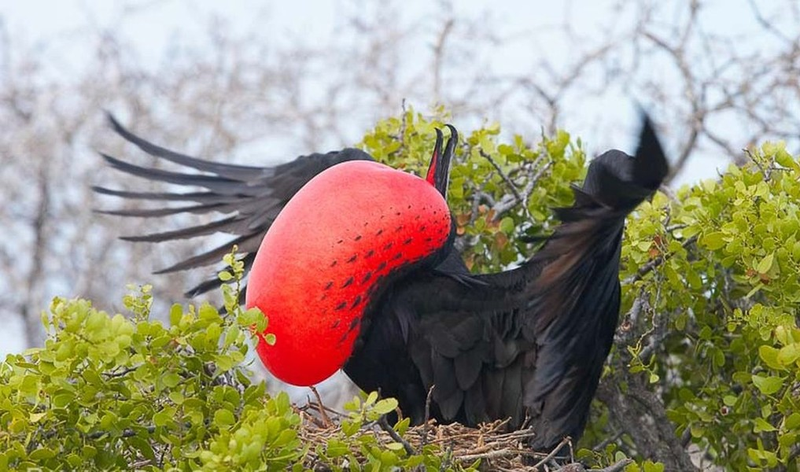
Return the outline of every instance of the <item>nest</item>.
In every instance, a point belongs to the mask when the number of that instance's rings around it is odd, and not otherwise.
[[[402,438],[383,420],[366,424],[362,427],[367,431],[372,432],[381,444],[401,443],[408,454],[418,454],[427,445],[437,445],[448,465],[468,467],[480,460],[480,470],[493,471],[545,471],[578,472],[588,470],[578,463],[573,462],[571,441],[567,437],[548,454],[533,451],[527,444],[535,434],[531,426],[509,432],[506,427],[508,420],[486,423],[474,428],[458,424],[438,424],[434,419],[417,426],[409,427]],[[305,406],[297,409],[303,422],[300,432],[301,441],[311,446],[309,452],[309,465],[316,470],[327,470],[318,459],[315,451],[327,446],[327,441],[341,432],[337,424],[348,415],[321,406],[319,402],[310,402]],[[622,470],[628,461],[602,470],[608,472]],[[361,451],[352,448],[353,455],[363,458]]]

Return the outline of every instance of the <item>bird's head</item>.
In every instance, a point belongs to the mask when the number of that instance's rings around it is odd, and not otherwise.
[[[451,163],[458,140],[458,133],[454,126],[447,124],[451,134],[442,153],[442,149],[443,135],[440,129],[436,129],[436,141],[426,177],[427,182],[434,186],[446,200],[449,180],[449,174]]]
[[[443,151],[441,131],[437,133],[437,139],[426,180],[372,161],[348,161],[331,167],[310,180],[287,204],[272,224],[258,251],[249,277],[246,301],[248,307],[258,306],[269,320],[267,331],[276,335],[276,343],[271,347],[261,338],[256,350],[269,370],[281,380],[296,385],[312,385],[324,380],[341,368],[350,356],[361,330],[362,319],[396,277],[439,254],[451,240],[451,216],[445,198],[449,168],[458,136],[451,126],[451,136]]]

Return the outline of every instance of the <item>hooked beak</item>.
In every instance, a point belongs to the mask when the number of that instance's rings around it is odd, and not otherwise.
[[[449,172],[452,159],[458,140],[458,132],[452,125],[446,124],[450,131],[450,136],[445,146],[444,153],[442,149],[443,135],[440,129],[436,129],[437,137],[429,168],[425,179],[438,190],[442,196],[446,199],[449,180]]]

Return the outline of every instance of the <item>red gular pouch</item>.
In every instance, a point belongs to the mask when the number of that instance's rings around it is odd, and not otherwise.
[[[260,334],[257,352],[269,371],[282,381],[299,386],[314,385],[333,375],[348,360],[361,330],[361,322],[372,301],[394,274],[435,254],[448,243],[451,230],[451,215],[444,197],[452,147],[442,157],[440,133],[431,166],[446,168],[426,180],[375,162],[351,161],[338,164],[324,171],[307,183],[287,204],[275,220],[262,242],[249,276],[246,307],[258,307],[269,319],[267,332],[275,334],[275,345],[269,346]]]

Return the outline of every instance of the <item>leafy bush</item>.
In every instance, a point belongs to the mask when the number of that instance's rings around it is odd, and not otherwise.
[[[750,153],[750,164],[730,168],[722,178],[656,196],[637,210],[627,225],[622,257],[623,307],[617,341],[604,376],[593,418],[576,455],[591,465],[606,466],[631,456],[643,462],[629,464],[627,470],[662,471],[670,455],[647,447],[639,418],[623,418],[608,391],[632,396],[647,394],[656,399],[647,412],[656,429],[666,427],[666,439],[679,445],[696,444],[704,459],[734,470],[798,467],[800,421],[800,337],[796,308],[800,295],[800,206],[800,166],[781,145],[768,144]],[[254,326],[261,331],[269,326],[258,310],[243,311],[237,304],[241,264],[228,255],[229,270],[221,273],[226,309],[222,312],[207,304],[171,307],[168,326],[151,317],[149,287],[123,300],[130,316],[106,314],[84,300],[55,299],[43,321],[50,335],[43,347],[7,357],[0,367],[0,469],[93,469],[276,470],[311,468],[391,470],[422,465],[433,471],[477,468],[478,462],[460,462],[436,443],[409,450],[404,442],[410,433],[407,420],[393,426],[394,435],[376,434],[382,415],[395,407],[393,400],[366,395],[348,405],[349,412],[338,426],[322,433],[309,431],[305,412],[296,409],[285,394],[269,397],[263,383],[252,384],[246,366]],[[529,237],[548,234],[556,223],[550,208],[571,204],[569,184],[582,179],[586,160],[579,141],[573,145],[567,132],[529,146],[520,136],[501,144],[499,126],[489,125],[466,135],[452,173],[449,200],[457,224],[458,244],[473,271],[501,270],[532,254]],[[427,165],[433,132],[446,117],[440,109],[432,120],[411,111],[377,124],[360,145],[379,160],[416,173]]]
[[[662,354],[641,360],[634,348],[635,368],[649,373],[651,382],[660,384],[671,421],[718,464],[737,470],[798,466],[800,422],[800,331],[797,327],[797,303],[800,298],[800,240],[798,215],[800,198],[800,166],[781,145],[767,144],[749,154],[751,163],[741,168],[732,165],[719,180],[703,182],[693,187],[682,189],[671,199],[662,194],[640,210],[640,217],[629,224],[624,256],[629,261],[622,277],[635,277],[636,270],[655,258],[666,258],[650,279],[633,282],[626,291],[626,306],[633,306],[636,297],[645,297],[652,308],[651,322],[664,334]]]

